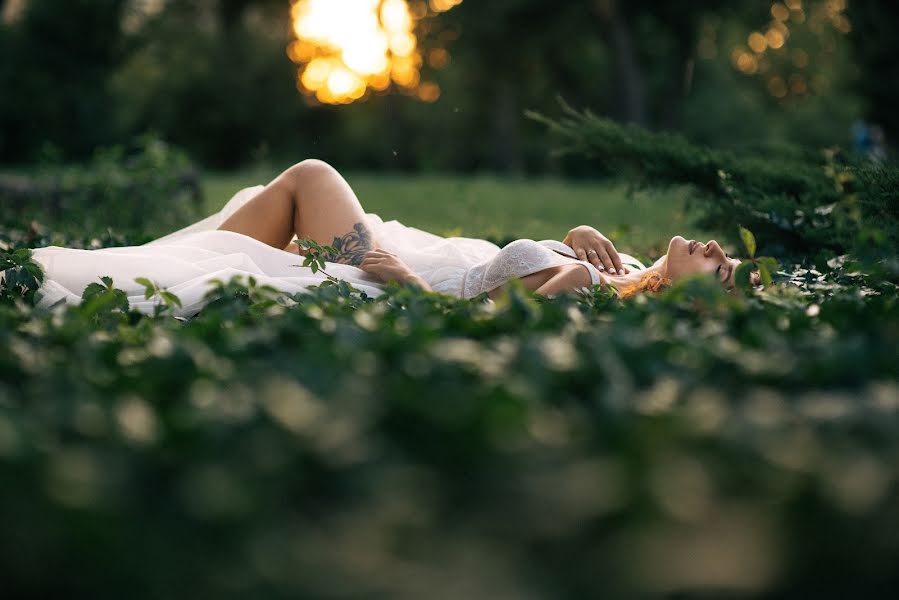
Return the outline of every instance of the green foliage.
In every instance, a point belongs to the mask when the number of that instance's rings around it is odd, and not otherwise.
[[[741,240],[742,240],[747,253],[747,257],[754,258],[756,250],[756,241],[753,233],[749,230],[741,226],[739,229]]]
[[[122,324],[126,321],[126,315],[130,307],[127,296],[124,291],[114,287],[112,278],[103,275],[100,279],[101,283],[90,283],[83,292],[80,308],[81,316],[89,322],[106,327],[112,327]]]
[[[327,119],[304,117],[307,113],[295,85],[296,77],[294,66],[285,55],[288,8],[281,4],[276,8],[283,17],[276,25],[264,24],[265,32],[255,32],[243,27],[227,32],[194,24],[209,18],[208,3],[196,2],[168,3],[165,12],[150,22],[133,42],[128,58],[110,80],[109,86],[119,101],[114,114],[116,123],[126,132],[142,131],[149,127],[190,152],[192,157],[203,164],[229,168],[273,152],[294,157],[311,155],[314,149],[312,135],[327,136]]]
[[[899,92],[893,82],[899,78],[899,65],[895,59],[899,48],[899,43],[894,33],[899,25],[899,7],[894,3],[886,3],[875,0],[854,0],[848,4],[849,19],[852,24],[852,31],[849,36],[853,47],[854,57],[858,70],[853,82],[866,100],[867,115],[873,122],[882,126],[885,130],[887,140],[895,141],[899,135],[899,118],[896,113],[896,106],[899,99]]]
[[[734,280],[736,287],[746,289],[752,285],[751,271],[756,270],[760,276],[758,282],[769,287],[773,281],[773,274],[777,271],[778,265],[776,259],[772,257],[756,257],[756,242],[754,234],[749,230],[741,226],[738,230],[746,252],[746,256],[736,271]]]
[[[151,129],[185,148],[204,165],[229,168],[275,157],[280,162],[314,155],[346,168],[435,172],[500,170],[507,173],[590,172],[582,161],[552,162],[546,155],[543,133],[519,119],[524,106],[552,112],[554,93],[625,121],[632,115],[656,127],[680,128],[693,138],[717,145],[756,143],[825,145],[846,139],[848,126],[867,103],[876,122],[890,125],[893,11],[876,0],[851,4],[854,41],[861,72],[847,59],[850,37],[827,35],[826,60],[801,69],[809,82],[819,73],[829,89],[793,101],[774,100],[761,76],[745,77],[730,65],[730,50],[769,19],[769,12],[755,2],[706,0],[696,2],[504,0],[465,4],[418,23],[419,45],[425,56],[436,46],[449,49],[452,64],[440,71],[423,64],[422,79],[441,85],[441,100],[428,104],[400,94],[378,95],[342,108],[305,103],[296,90],[297,67],[284,54],[292,38],[289,5],[281,0],[169,0],[161,2],[114,0],[72,0],[62,12],[56,0],[29,0],[22,20],[0,24],[0,54],[16,58],[0,63],[0,162],[33,162],[46,141],[58,145],[67,160],[84,160],[95,148]],[[782,59],[798,48],[817,54],[793,26]],[[697,57],[697,45],[713,34],[718,58]],[[860,81],[865,98],[844,89],[847,81]]]
[[[202,200],[196,173],[183,153],[155,136],[148,135],[138,138],[130,147],[114,146],[98,149],[90,162],[84,165],[64,166],[50,162],[43,164],[35,177],[7,182],[0,178],[0,199],[4,204],[0,223],[10,225],[35,219],[53,228],[60,228],[71,235],[114,229],[124,229],[153,237],[180,227],[196,219],[200,213]]]
[[[374,299],[332,283],[291,297],[249,278],[215,282],[203,312],[188,320],[135,313],[109,277],[87,287],[81,305],[37,310],[21,302],[0,302],[0,553],[7,595],[113,597],[128,589],[131,597],[425,597],[451,576],[467,579],[473,596],[593,597],[598,578],[610,598],[717,590],[766,596],[875,597],[894,586],[899,543],[893,521],[899,490],[899,386],[894,365],[899,323],[897,286],[845,259],[790,265],[773,273],[774,284],[733,294],[706,278],[690,278],[662,293],[620,302],[605,290],[554,298],[535,297],[516,287],[495,303],[467,301],[396,286]],[[720,563],[685,550],[693,548],[737,561]],[[13,251],[2,258],[21,267],[27,255]],[[142,279],[148,296],[164,294],[153,282]]]
[[[580,113],[563,103],[564,118],[555,121],[533,112],[528,114],[568,142],[563,151],[583,154],[595,160],[603,173],[636,177],[647,185],[690,184],[695,191],[696,200],[703,214],[699,224],[711,230],[734,231],[741,223],[753,231],[761,247],[773,254],[790,255],[827,250],[842,252],[874,244],[881,255],[899,243],[899,220],[896,207],[899,203],[895,183],[899,175],[899,167],[892,165],[859,165],[837,152],[822,153],[819,161],[804,160],[798,156],[759,156],[716,150],[696,145],[677,135],[651,132],[635,126],[618,124],[585,111]],[[851,181],[862,183],[855,189],[845,185]]]
[[[146,278],[140,277],[135,279],[138,284],[145,287],[145,299],[157,298],[157,302],[154,308],[154,316],[159,316],[166,312],[182,307],[182,302],[176,295],[163,288],[160,288],[158,284]]]
[[[106,81],[118,67],[125,53],[124,34],[120,27],[128,0],[71,0],[65,3],[65,11],[57,0],[27,0],[20,23],[14,25],[0,24],[0,53],[4,58],[0,65],[0,162],[22,162],[36,159],[45,143],[55,144],[68,158],[80,158],[87,155],[97,146],[107,144],[115,139],[114,123],[110,117],[116,104]]]
[[[21,248],[11,252],[0,250],[0,275],[2,279],[0,283],[0,301],[10,302],[18,298],[31,305],[35,304],[37,300],[36,295],[44,277],[43,272],[39,265],[31,259],[32,251],[26,248]]]
[[[327,261],[325,257],[329,255],[336,256],[339,254],[337,249],[332,246],[323,246],[310,239],[301,239],[296,242],[300,248],[304,259],[303,266],[311,269],[312,273],[316,273],[320,271],[327,276],[330,281],[336,281],[336,279],[325,271]]]

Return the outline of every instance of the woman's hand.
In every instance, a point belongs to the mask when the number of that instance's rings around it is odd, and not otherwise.
[[[386,283],[393,281],[403,284],[410,283],[431,292],[430,286],[395,255],[383,249],[375,249],[366,253],[360,267],[363,271],[373,274]]]
[[[611,241],[593,227],[582,225],[570,230],[563,242],[572,248],[579,259],[588,261],[601,271],[607,270],[611,274],[624,274],[629,271],[622,265],[619,255]]]

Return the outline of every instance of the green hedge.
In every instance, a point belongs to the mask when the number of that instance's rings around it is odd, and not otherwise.
[[[73,166],[62,166],[55,163],[50,152],[48,160],[30,176],[0,176],[0,202],[4,203],[0,216],[0,225],[15,226],[34,221],[52,229],[61,229],[70,234],[93,235],[106,231],[126,231],[131,235],[138,231],[145,237],[150,238],[183,226],[202,216],[202,199],[198,174],[184,154],[156,137],[147,135],[128,146],[115,146],[99,149],[88,164]]]
[[[22,301],[22,289],[3,288],[0,317],[0,557],[8,597],[171,598],[523,598],[744,597],[887,598],[896,589],[899,537],[895,523],[899,492],[899,391],[894,362],[899,326],[896,285],[859,273],[857,264],[833,261],[783,269],[769,289],[734,294],[705,279],[688,280],[664,293],[619,303],[604,291],[545,300],[516,290],[494,305],[395,288],[375,301],[333,284],[291,298],[240,280],[220,283],[209,306],[190,321],[132,313],[113,282],[90,287],[81,306],[38,312]]]
[[[736,233],[738,226],[748,227],[756,234],[763,252],[783,255],[807,254],[823,250],[872,254],[872,243],[880,254],[894,254],[899,242],[899,169],[895,163],[873,165],[833,149],[810,155],[807,151],[770,149],[764,153],[736,153],[699,146],[676,134],[650,132],[637,126],[620,124],[587,111],[581,112],[563,104],[564,117],[553,119],[531,112],[530,117],[544,124],[566,143],[561,152],[582,154],[596,161],[597,172],[603,175],[632,179],[636,183],[648,185],[690,184],[702,213],[699,225],[713,230]]]

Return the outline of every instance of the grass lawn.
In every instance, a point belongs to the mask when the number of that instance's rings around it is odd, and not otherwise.
[[[670,238],[677,233],[688,238],[707,239],[714,236],[691,225],[691,219],[686,210],[686,190],[640,191],[629,193],[626,185],[622,183],[568,181],[556,178],[506,179],[492,176],[412,175],[349,173],[347,178],[367,211],[376,213],[386,220],[396,219],[406,224],[439,234],[471,237],[553,239],[561,239],[571,227],[581,224],[593,225],[611,238],[622,251],[638,252],[654,256],[663,253]],[[268,182],[276,173],[262,170],[249,170],[232,173],[209,173],[202,177],[208,212],[218,210],[239,188]]]

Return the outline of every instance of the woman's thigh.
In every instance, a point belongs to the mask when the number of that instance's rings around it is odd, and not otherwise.
[[[292,179],[286,171],[273,180],[257,195],[248,201],[219,225],[218,229],[243,234],[275,247],[283,249],[295,235],[295,216],[296,210]]]
[[[349,184],[334,168],[320,161],[305,161],[297,166],[297,212],[295,218],[296,235],[302,239],[310,239],[321,244],[333,246],[338,252],[328,258],[336,262],[357,265],[361,263],[365,253],[377,246],[367,222],[363,208]]]
[[[330,165],[318,160],[306,160],[286,170],[243,206],[220,225],[219,229],[242,233],[275,247],[284,249],[294,236],[335,247],[338,252],[327,257],[331,261],[358,265],[367,251],[376,246],[367,225],[364,212],[354,192],[344,178]]]

